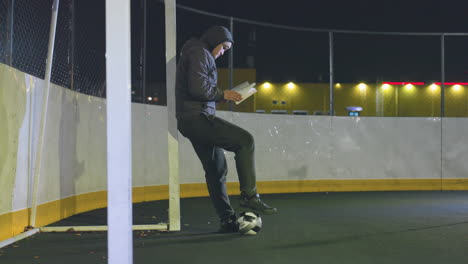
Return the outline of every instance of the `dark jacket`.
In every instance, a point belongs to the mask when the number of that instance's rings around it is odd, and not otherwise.
[[[188,117],[201,114],[210,115],[214,115],[216,110],[216,102],[223,100],[224,96],[223,91],[217,88],[217,70],[214,58],[210,52],[218,45],[228,41],[233,42],[231,33],[225,28],[220,26],[214,26],[207,30],[200,39],[191,39],[183,46],[177,67],[176,76],[176,114],[177,118]]]

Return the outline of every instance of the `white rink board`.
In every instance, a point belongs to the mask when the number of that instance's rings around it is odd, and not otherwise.
[[[256,160],[257,180],[262,181],[366,179],[416,179],[465,178],[468,173],[468,146],[467,142],[468,118],[445,118],[441,127],[441,118],[339,117],[317,116],[302,116],[223,112],[219,111],[218,116],[245,128],[254,135],[256,144]],[[57,200],[76,195],[106,190],[106,99],[80,94],[52,84],[50,91],[49,109],[39,190],[39,204]],[[34,159],[36,152],[44,81],[0,64],[2,77],[0,84],[19,92],[4,91],[0,109],[6,117],[8,150],[15,149],[10,155],[16,155],[14,163],[7,155],[5,160],[0,160],[6,166],[2,176],[7,185],[4,194],[11,195],[7,203],[0,203],[0,214],[29,208],[27,192],[30,182],[27,166],[28,152],[28,132],[31,127],[31,154]],[[167,128],[167,107],[132,103],[133,169],[133,186],[168,185]],[[205,183],[204,171],[189,141],[180,134],[179,154],[180,158],[180,183]],[[229,170],[228,181],[237,182],[234,153],[226,152]],[[11,101],[23,102],[19,105],[8,103]],[[8,173],[14,170],[15,174]]]

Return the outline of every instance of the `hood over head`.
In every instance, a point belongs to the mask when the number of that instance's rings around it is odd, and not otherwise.
[[[200,39],[202,41],[207,44],[209,49],[211,50],[213,49],[220,44],[221,44],[227,41],[234,43],[232,35],[227,28],[226,28],[222,26],[212,26],[204,32]]]

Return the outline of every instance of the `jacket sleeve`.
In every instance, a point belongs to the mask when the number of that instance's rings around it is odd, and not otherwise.
[[[198,101],[204,102],[213,101],[219,101],[223,99],[224,95],[223,91],[217,88],[216,83],[214,83],[214,79],[210,78],[209,65],[210,62],[208,56],[211,56],[203,50],[195,50],[191,55],[188,62],[189,64],[187,69],[188,83],[188,88],[190,96],[194,99]]]

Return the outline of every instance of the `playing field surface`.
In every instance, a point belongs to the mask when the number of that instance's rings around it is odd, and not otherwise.
[[[263,217],[263,228],[257,236],[242,236],[236,233],[226,234],[217,233],[218,222],[208,197],[181,199],[181,217],[182,232],[134,232],[134,264],[157,263],[224,263],[272,263],[383,264],[422,263],[447,264],[468,263],[468,191],[452,192],[425,191],[421,192],[363,192],[280,194],[262,195],[262,199],[279,209],[279,214]],[[107,263],[107,234],[103,232],[41,233],[0,250],[0,264],[45,263],[76,264]],[[167,221],[167,200],[134,204],[134,224],[152,224]],[[106,225],[106,210],[102,208],[65,219],[53,225]],[[231,197],[233,204],[237,204],[237,197]]]

